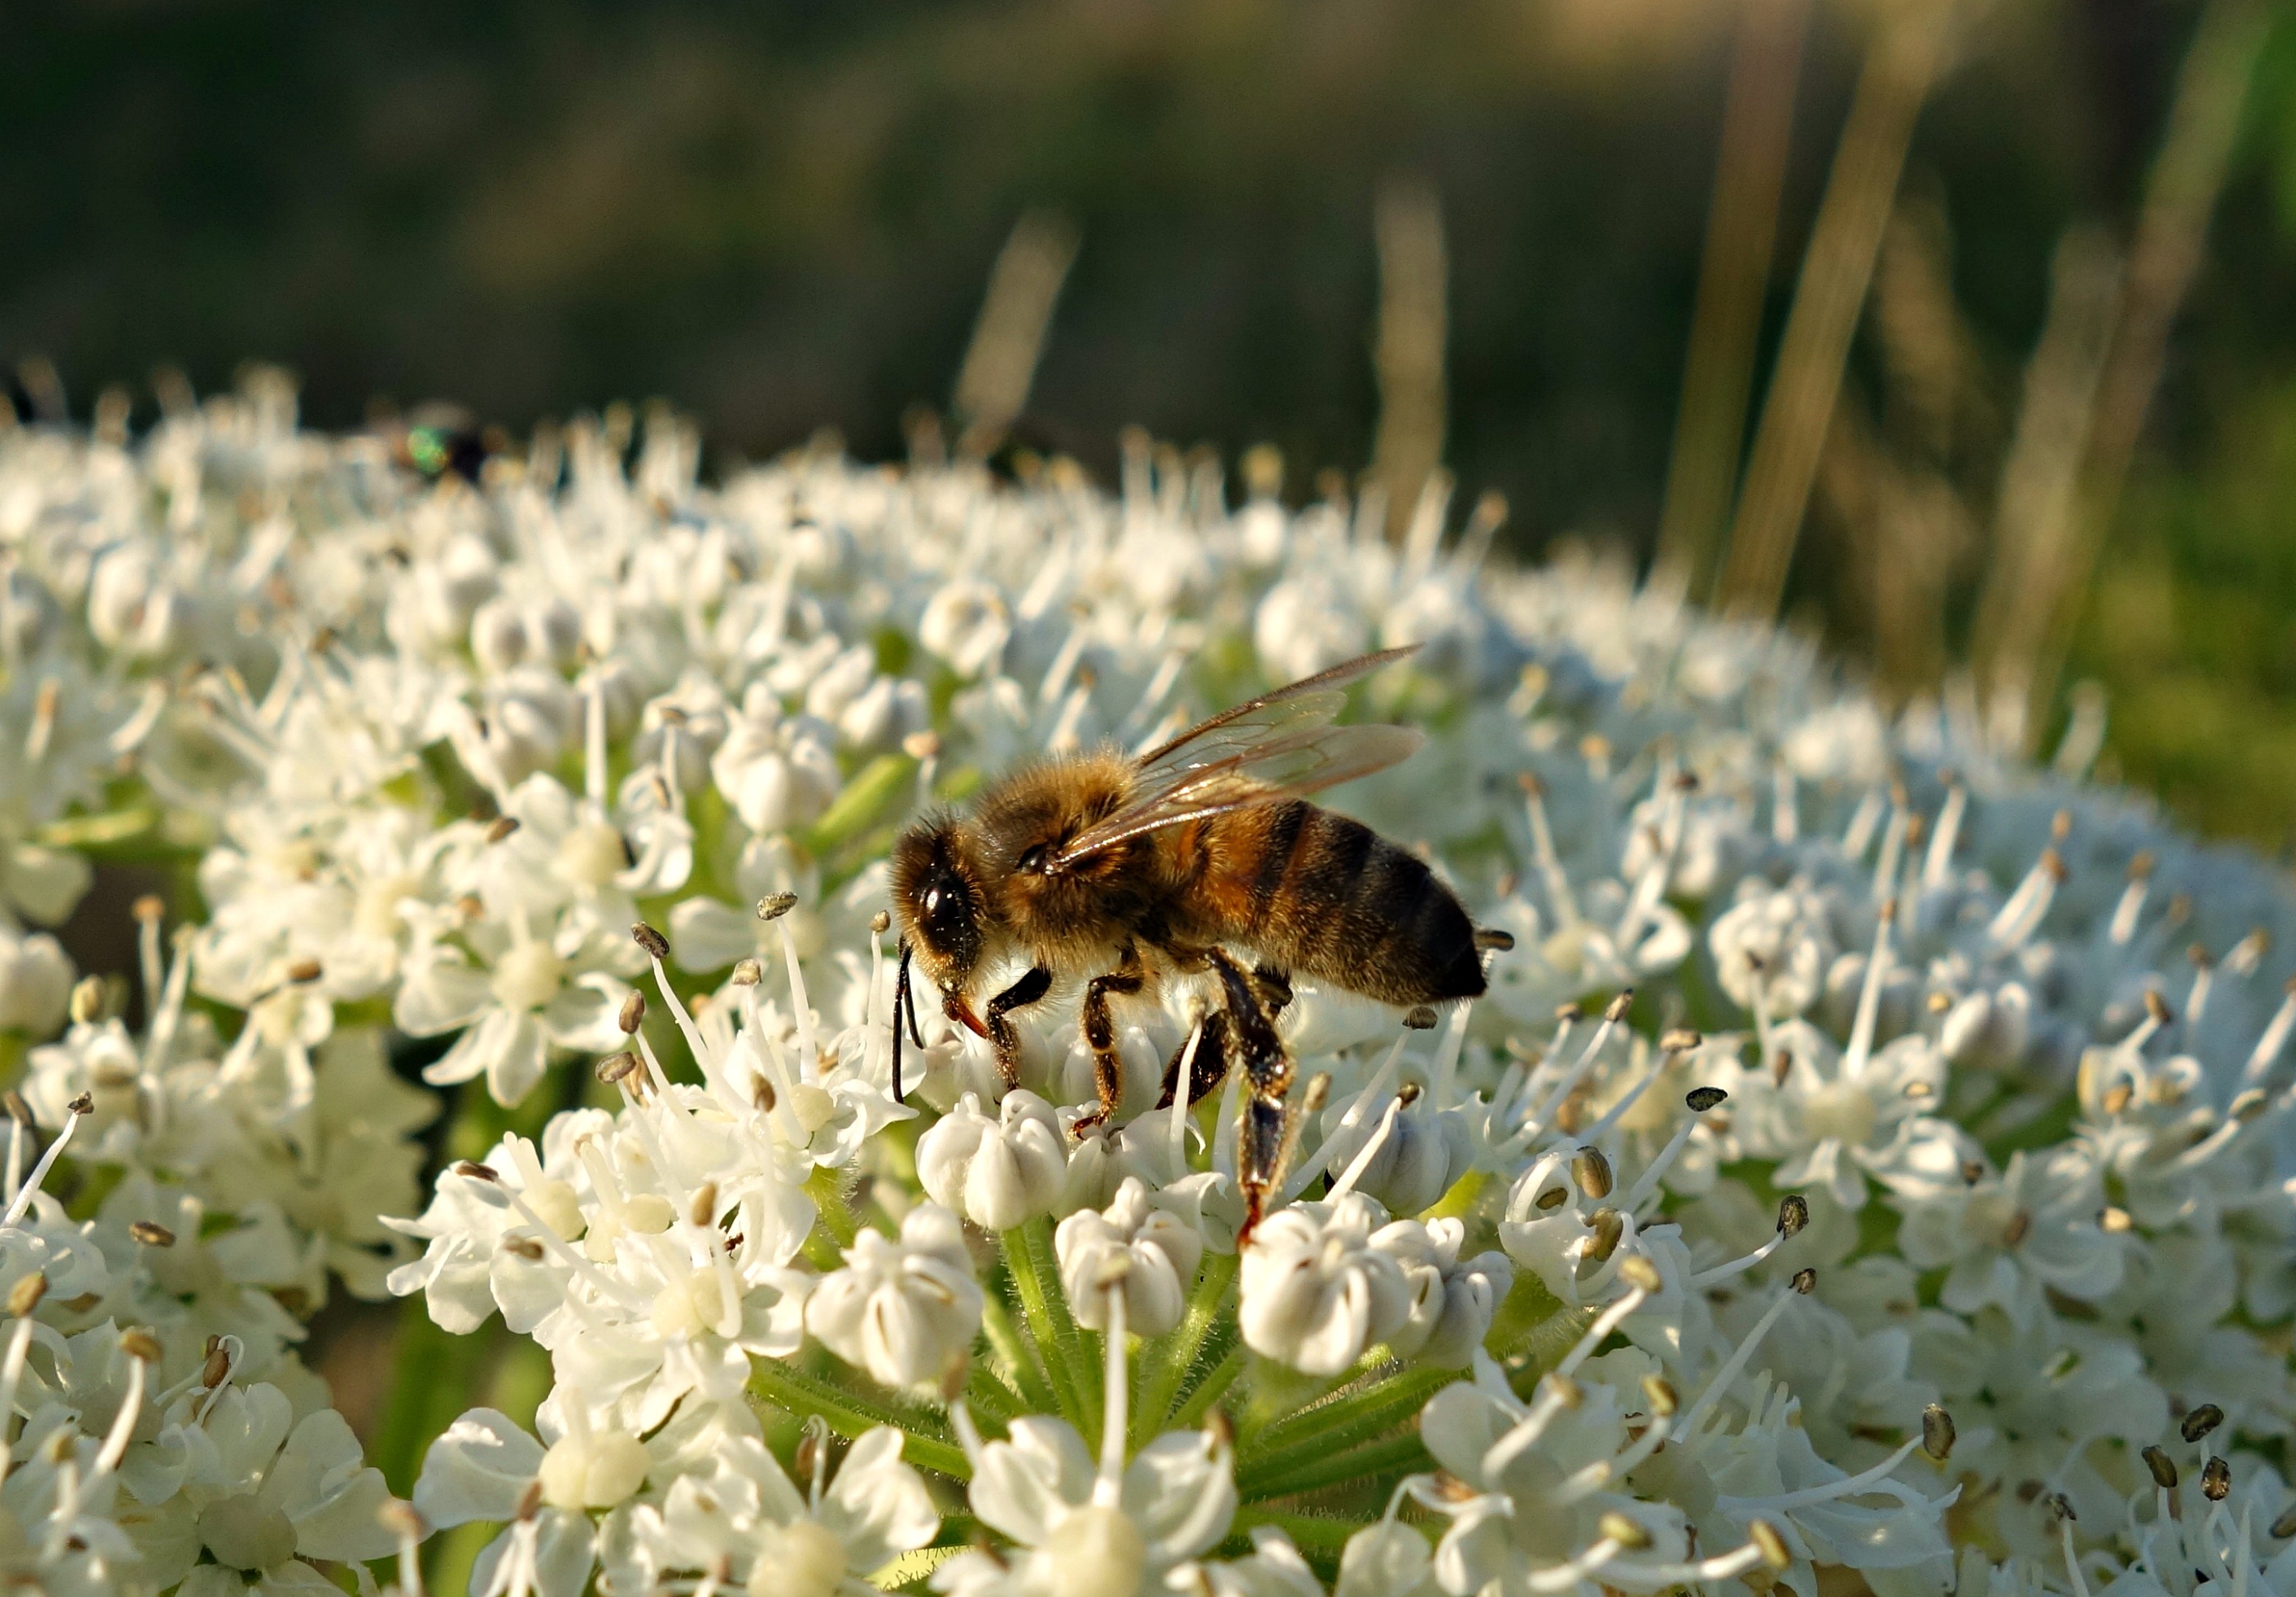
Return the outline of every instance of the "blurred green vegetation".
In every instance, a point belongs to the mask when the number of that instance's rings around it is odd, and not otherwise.
[[[1437,195],[1448,248],[1447,460],[1466,489],[1505,491],[1518,552],[1578,532],[1651,550],[1665,478],[1738,8],[1705,0],[1133,0],[796,4],[288,4],[286,0],[49,0],[12,12],[0,90],[0,358],[52,358],[82,416],[95,387],[176,363],[204,391],[253,357],[295,371],[314,424],[356,425],[374,399],[455,399],[512,429],[619,397],[667,396],[701,417],[718,463],[773,453],[830,425],[865,456],[898,454],[906,409],[947,399],[996,251],[1026,209],[1065,215],[1082,237],[1018,437],[1113,476],[1117,430],[1134,421],[1180,443],[1278,444],[1295,498],[1324,467],[1361,468],[1376,428],[1374,194],[1400,174]],[[2110,760],[2205,827],[2284,848],[2296,833],[2296,32],[2282,7],[2251,90],[2234,161],[2068,663],[2111,691]],[[1959,47],[1917,123],[1902,195],[1925,207],[1976,387],[1943,468],[1974,504],[1988,504],[2048,300],[2052,251],[2078,221],[2128,235],[2199,8],[2181,0],[1970,0]],[[1761,344],[1775,345],[1878,3],[1818,6],[1799,85]],[[1822,482],[1785,596],[1852,656],[1879,653],[1868,535]],[[1963,644],[1990,552],[1982,530],[1940,543],[1944,648]],[[1843,403],[1897,431],[1889,354],[1869,325],[1852,348]]]

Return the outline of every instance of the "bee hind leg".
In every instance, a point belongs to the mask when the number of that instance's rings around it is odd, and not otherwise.
[[[1239,1235],[1239,1245],[1248,1241],[1263,1214],[1267,1198],[1280,1180],[1291,1114],[1287,1100],[1294,1066],[1252,981],[1223,952],[1214,949],[1208,957],[1222,984],[1236,1058],[1247,1078],[1237,1176],[1246,1202],[1246,1216]]]
[[[1032,967],[989,1001],[987,1011],[987,1023],[1001,1080],[1008,1089],[1018,1085],[1021,1048],[1018,1030],[1007,1017],[1010,1011],[1037,1002],[1050,988],[1053,973],[1040,966]]]
[[[1145,971],[1136,949],[1126,948],[1116,969],[1087,983],[1078,1025],[1094,1059],[1097,1107],[1076,1122],[1071,1133],[1078,1136],[1107,1122],[1119,1106],[1122,1094],[1121,1060],[1115,1045],[1115,1028],[1108,1000],[1111,994],[1128,995],[1140,992],[1145,984]]]

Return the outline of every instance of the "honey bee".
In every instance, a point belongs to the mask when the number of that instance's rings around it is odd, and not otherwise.
[[[1017,1082],[1021,1043],[1011,1013],[1044,1000],[1058,979],[1085,978],[1078,1026],[1094,1062],[1097,1107],[1077,1123],[1078,1133],[1110,1118],[1123,1095],[1111,999],[1152,994],[1167,978],[1210,974],[1217,1000],[1201,1019],[1187,1085],[1193,1104],[1240,1068],[1247,1087],[1238,1159],[1250,1234],[1283,1158],[1292,1065],[1275,1025],[1296,975],[1403,1008],[1476,998],[1486,990],[1481,951],[1506,944],[1505,934],[1477,930],[1457,897],[1415,856],[1361,824],[1308,803],[1306,796],[1402,761],[1424,742],[1419,731],[1392,725],[1332,725],[1350,682],[1414,653],[1406,647],[1365,655],[1227,711],[1135,760],[1112,748],[1053,758],[996,780],[966,814],[930,815],[898,839],[890,866],[892,901],[901,931],[894,1021],[894,1092],[900,1094],[902,1029],[921,1048],[909,973],[912,957],[941,993],[946,1016],[990,1041],[1004,1083]],[[975,1010],[975,983],[1020,956],[1027,970]],[[1166,1066],[1160,1108],[1171,1106],[1188,1046],[1184,1043]]]

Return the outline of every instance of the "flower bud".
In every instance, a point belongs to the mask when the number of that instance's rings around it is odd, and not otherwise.
[[[1033,1092],[1018,1089],[1007,1093],[996,1118],[983,1111],[976,1096],[968,1094],[921,1139],[916,1156],[919,1179],[931,1198],[985,1230],[1008,1231],[1033,1216],[1052,1213],[1067,1172],[1067,1154],[1052,1106]]]
[[[841,1359],[864,1370],[882,1386],[905,1387],[938,1381],[951,1355],[969,1348],[979,1331],[984,1302],[956,1214],[935,1202],[918,1205],[903,1220],[898,1241],[865,1229],[845,1255],[846,1266],[826,1276],[808,1298],[805,1317],[807,1329]]]
[[[1179,1215],[1152,1206],[1146,1186],[1137,1177],[1127,1176],[1104,1210],[1082,1209],[1060,1222],[1054,1239],[1062,1279],[1077,1322],[1092,1329],[1106,1329],[1109,1290],[1119,1290],[1124,1297],[1126,1327],[1132,1335],[1160,1336],[1177,1327],[1201,1258],[1203,1242],[1196,1229]],[[1109,1285],[1106,1272],[1120,1263],[1125,1268],[1117,1282]]]

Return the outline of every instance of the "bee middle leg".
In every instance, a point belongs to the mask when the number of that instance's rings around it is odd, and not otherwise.
[[[988,1002],[986,1019],[1000,1077],[1007,1089],[1018,1085],[1021,1059],[1021,1046],[1018,1030],[1006,1017],[1011,1010],[1037,1002],[1050,988],[1053,974],[1044,967],[1033,967]]]
[[[1225,1009],[1211,1009],[1201,1017],[1200,1032],[1194,1034],[1195,1049],[1193,1059],[1189,1058],[1189,1041],[1184,1040],[1167,1063],[1157,1109],[1169,1109],[1178,1091],[1181,1066],[1185,1059],[1189,1066],[1188,1105],[1192,1107],[1219,1088],[1227,1074],[1230,1048],[1228,1022]]]
[[[1206,957],[1222,984],[1233,1050],[1246,1075],[1246,1095],[1238,1162],[1238,1180],[1246,1201],[1246,1215],[1238,1243],[1248,1240],[1263,1214],[1266,1198],[1279,1178],[1289,1116],[1287,1099],[1294,1068],[1255,984],[1224,951],[1214,949]]]
[[[1072,1132],[1078,1136],[1094,1127],[1106,1123],[1119,1106],[1122,1093],[1121,1062],[1115,1046],[1114,1022],[1107,1001],[1111,994],[1128,995],[1140,992],[1145,982],[1145,970],[1136,948],[1125,948],[1116,969],[1088,982],[1080,1011],[1080,1030],[1094,1058],[1097,1108],[1075,1122]]]

